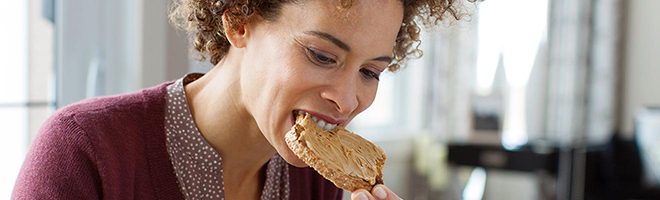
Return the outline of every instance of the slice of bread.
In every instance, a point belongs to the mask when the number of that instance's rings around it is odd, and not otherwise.
[[[349,191],[354,191],[358,189],[365,189],[370,191],[374,185],[383,183],[382,176],[382,171],[386,158],[384,151],[379,147],[365,139],[341,127],[336,127],[332,130],[326,130],[320,127],[313,121],[309,115],[298,115],[295,124],[291,130],[286,134],[285,139],[287,144],[292,151],[308,165],[313,168],[320,174],[340,188]]]

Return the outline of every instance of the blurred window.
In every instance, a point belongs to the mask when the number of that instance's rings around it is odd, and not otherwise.
[[[54,110],[53,93],[53,25],[50,20],[43,17],[46,10],[41,6],[44,1],[38,0],[28,1],[7,1],[0,9],[0,23],[4,27],[0,33],[0,98],[0,127],[2,127],[2,139],[0,139],[0,157],[4,158],[0,168],[0,199],[9,199],[17,176],[28,148],[31,139],[43,122]]]

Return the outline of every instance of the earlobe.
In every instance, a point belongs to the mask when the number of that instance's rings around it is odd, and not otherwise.
[[[223,28],[227,39],[233,47],[238,48],[242,48],[246,46],[247,33],[248,33],[246,29],[246,25],[235,26],[235,28],[233,28],[229,24],[226,13],[225,15],[224,13],[222,17],[223,23]]]

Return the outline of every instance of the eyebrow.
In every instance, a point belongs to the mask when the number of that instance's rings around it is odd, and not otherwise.
[[[382,61],[388,63],[388,64],[392,62],[393,58],[389,56],[380,56],[382,57],[378,57],[371,60],[378,61]]]
[[[325,39],[333,43],[342,49],[348,52],[350,52],[350,47],[344,42],[331,34],[319,31],[305,31],[304,33],[318,37]],[[382,61],[388,63],[388,64],[392,62],[393,58],[389,56],[382,56],[373,59],[371,60],[378,61]]]
[[[330,34],[324,32],[316,31],[307,31],[304,33],[315,36],[328,40],[336,45],[342,49],[346,51],[350,52],[350,47],[345,43],[339,39]]]

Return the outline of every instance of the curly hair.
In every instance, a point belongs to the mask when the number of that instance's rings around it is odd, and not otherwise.
[[[170,6],[169,17],[171,23],[177,28],[185,30],[193,39],[193,49],[201,56],[200,60],[204,60],[209,56],[211,64],[216,65],[228,52],[230,45],[224,33],[222,15],[227,14],[228,30],[235,30],[246,23],[251,16],[257,14],[265,20],[275,20],[280,13],[281,4],[296,0],[174,0]],[[460,10],[460,4],[455,0],[401,0],[404,8],[404,17],[395,42],[393,52],[393,62],[388,66],[388,70],[393,72],[399,69],[410,58],[418,58],[422,56],[422,52],[419,48],[420,42],[420,23],[426,27],[436,25],[447,18],[457,20],[461,17]],[[350,8],[357,0],[338,0],[342,9]],[[476,0],[467,0],[473,2]]]

